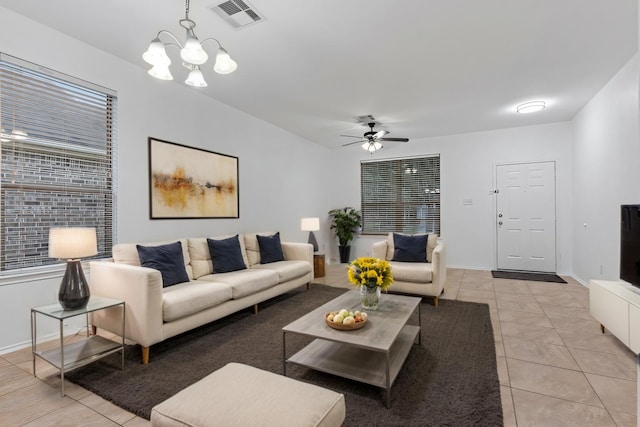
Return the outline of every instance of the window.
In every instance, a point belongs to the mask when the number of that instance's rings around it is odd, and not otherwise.
[[[115,173],[116,99],[115,92],[0,53],[0,125],[1,129],[0,210],[0,274],[17,274],[23,269],[60,263],[48,257],[48,233],[50,227],[96,227],[98,240],[98,256],[110,256],[115,230]]]
[[[417,233],[435,233],[440,234],[440,155],[398,159],[378,161],[365,161],[361,163],[361,203],[364,234],[381,234],[390,232]]]

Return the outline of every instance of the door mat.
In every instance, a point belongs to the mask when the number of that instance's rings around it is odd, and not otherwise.
[[[545,282],[568,283],[563,279],[556,274],[540,273],[527,272],[509,271],[497,271],[493,270],[491,271],[493,278],[510,279],[515,280],[519,280],[540,281]]]

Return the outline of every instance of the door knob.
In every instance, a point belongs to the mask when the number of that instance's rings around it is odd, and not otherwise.
[[[498,217],[501,218],[504,216],[502,214],[498,214]]]

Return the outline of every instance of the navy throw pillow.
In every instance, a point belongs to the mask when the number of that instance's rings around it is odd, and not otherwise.
[[[218,240],[212,239],[207,239],[207,243],[209,248],[210,254],[213,264],[213,273],[223,273],[246,269],[247,268],[244,262],[238,235],[236,235],[230,238]]]
[[[394,253],[392,261],[407,262],[427,262],[426,256],[428,235],[420,235],[412,236],[393,233],[394,245]]]
[[[260,263],[265,264],[284,260],[284,256],[282,250],[279,232],[271,236],[266,236],[256,235],[259,247],[260,253]]]
[[[186,272],[185,267],[181,242],[177,242],[158,246],[148,246],[136,245],[137,250],[140,260],[142,266],[154,269],[159,270],[161,274],[163,283],[163,288],[171,286],[179,283],[188,282],[189,278]]]

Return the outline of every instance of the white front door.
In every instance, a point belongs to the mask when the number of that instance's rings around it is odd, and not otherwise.
[[[555,177],[555,162],[539,162],[504,165],[497,165],[496,170],[497,191],[496,198],[497,256],[497,269],[545,272],[556,272],[556,260]]]

